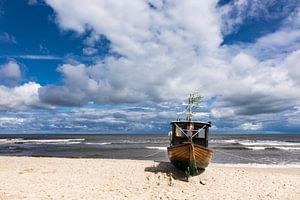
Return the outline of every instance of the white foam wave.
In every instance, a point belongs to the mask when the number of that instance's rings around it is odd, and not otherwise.
[[[81,143],[79,142],[86,140],[84,139],[39,139],[35,140],[24,140],[21,142],[30,143],[72,143],[77,142]]]
[[[224,143],[228,144],[237,143],[237,140],[231,139],[227,140],[210,140],[211,143]]]
[[[298,142],[287,142],[283,141],[265,140],[241,140],[235,139],[221,140],[213,139],[215,140],[210,140],[211,143],[232,144],[237,143],[246,146],[300,146],[300,143]]]
[[[300,150],[300,147],[276,147],[276,148],[284,150]]]
[[[265,147],[246,147],[247,149],[254,150],[265,150],[267,148]]]
[[[78,144],[85,140],[85,139],[51,139],[27,139],[19,138],[15,138],[13,139],[2,139],[0,140],[0,144],[11,144],[22,143],[39,144]]]
[[[164,139],[149,139],[145,138],[147,139],[131,139],[133,140],[127,139],[120,140],[116,140],[112,143],[125,144],[155,144],[153,143],[158,144],[165,144],[166,142],[166,140]]]
[[[249,146],[245,148],[248,148],[246,149],[254,150],[258,150],[273,149],[277,149],[289,151],[290,150],[300,150],[300,147],[294,147],[278,146],[274,147],[270,146]]]
[[[23,140],[23,138],[13,138],[9,139],[0,139],[0,144],[11,144],[17,142],[21,140]]]
[[[163,151],[167,151],[167,147],[145,147],[148,149],[155,149]]]
[[[300,143],[288,142],[281,141],[265,140],[252,140],[254,141],[248,140],[242,140],[237,142],[240,144],[246,146],[255,146],[260,145],[264,146],[262,145],[275,146],[300,146]]]
[[[84,144],[93,145],[109,145],[113,143],[110,142],[104,142],[98,143],[94,142],[96,143],[88,142]]]

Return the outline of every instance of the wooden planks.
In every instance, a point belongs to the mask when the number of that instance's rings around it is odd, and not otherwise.
[[[170,147],[168,149],[169,160],[176,160],[189,161],[190,159],[190,150],[190,144],[181,144],[176,146]],[[194,144],[194,151],[195,159],[197,163],[203,163],[208,164],[210,161],[212,156],[212,152],[210,149],[203,147]]]

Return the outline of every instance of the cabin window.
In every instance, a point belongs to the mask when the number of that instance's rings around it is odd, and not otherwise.
[[[174,123],[173,126],[173,132],[175,137],[185,137],[189,135],[194,137],[195,138],[205,138],[206,125],[202,124],[194,123],[189,124],[185,123]]]
[[[198,132],[196,136],[196,137],[201,138],[205,138],[205,129],[201,129],[201,128],[195,131],[197,131]]]
[[[187,126],[186,124],[174,124],[173,128],[174,127],[175,138],[176,137],[185,137],[185,136],[183,132],[185,132],[186,134]]]
[[[202,138],[205,138],[205,127],[202,127],[205,125],[201,124],[195,124],[194,130],[196,131],[194,132],[198,134],[194,137]]]

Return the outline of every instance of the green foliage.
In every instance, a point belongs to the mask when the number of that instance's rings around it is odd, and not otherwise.
[[[202,102],[201,101],[204,97],[196,93],[192,94],[191,93],[188,99],[189,102],[187,102],[191,104],[191,106],[200,106],[198,105]]]

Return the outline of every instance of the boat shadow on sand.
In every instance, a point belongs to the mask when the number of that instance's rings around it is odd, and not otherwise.
[[[146,167],[144,171],[149,172],[156,173],[154,174],[162,173],[169,177],[171,177],[176,180],[184,181],[188,181],[186,173],[178,169],[173,165],[169,162],[163,162],[155,161],[155,163],[154,165],[150,167]],[[198,172],[201,174],[205,171],[204,170],[202,170]]]

